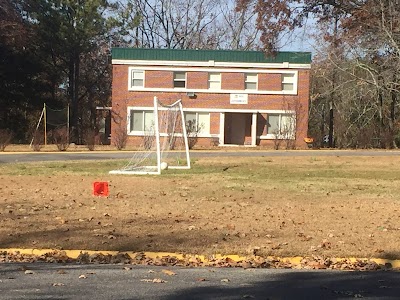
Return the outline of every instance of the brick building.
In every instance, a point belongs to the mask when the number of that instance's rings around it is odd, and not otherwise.
[[[250,51],[204,50],[141,49],[135,48],[113,48],[112,53],[113,74],[112,89],[112,108],[115,122],[112,123],[112,139],[117,137],[122,131],[127,130],[128,136],[128,145],[138,144],[143,138],[145,128],[151,118],[154,95],[165,103],[182,99],[186,121],[190,120],[202,127],[198,136],[198,146],[217,145],[221,146],[238,145],[275,147],[279,146],[284,148],[290,145],[300,148],[306,147],[304,139],[307,135],[311,54],[306,52],[280,52],[272,57],[266,57],[262,52]]]

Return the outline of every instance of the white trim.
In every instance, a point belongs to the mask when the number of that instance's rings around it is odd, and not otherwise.
[[[297,89],[290,91],[276,91],[260,90],[262,91],[254,90],[211,90],[207,89],[179,88],[143,88],[137,89],[129,88],[128,90],[132,92],[137,91],[144,92],[142,91],[155,92],[162,92],[166,93],[171,92],[180,92],[184,93],[189,92],[193,92],[197,94],[203,93],[208,94],[237,94],[242,93],[258,95],[297,95]]]
[[[219,145],[224,145],[225,141],[225,114],[226,113],[222,112],[220,114],[220,123],[219,134],[220,136],[219,141]]]
[[[297,95],[298,79],[298,70],[262,70],[256,69],[252,70],[232,69],[228,69],[182,68],[163,67],[159,68],[153,66],[145,67],[128,67],[128,91],[138,91],[161,92],[186,92],[188,91],[196,93],[208,93],[229,94],[246,93],[260,95]],[[293,90],[289,91],[277,90],[279,91],[258,90],[259,83],[259,79],[257,75],[257,89],[245,90],[206,89],[187,88],[187,72],[225,73],[245,73],[252,74],[250,73],[259,74],[294,74],[293,79]],[[145,88],[145,70],[151,70],[177,72],[186,72],[185,84],[185,88],[177,88],[173,87],[169,88]],[[143,71],[144,76],[143,81],[144,87],[131,87],[131,77],[132,71]],[[173,85],[175,81],[173,78]],[[221,83],[222,81],[222,75],[221,77]],[[282,80],[280,84],[282,85]]]
[[[160,71],[183,72],[195,72],[218,73],[257,73],[255,74],[262,73],[296,73],[299,71],[293,70],[278,70],[271,67],[267,68],[248,69],[228,68],[197,68],[189,67],[175,68],[170,66],[168,67],[158,67],[153,65],[151,66],[144,66],[138,65],[140,66],[133,66],[129,67],[129,69],[141,71],[141,70],[146,71],[146,70],[153,71]]]
[[[295,110],[281,110],[249,109],[237,109],[215,108],[183,108],[184,113],[185,112],[200,112],[221,113],[229,112],[246,113],[257,113],[276,114],[295,114]],[[129,110],[150,110],[154,109],[152,107],[132,106],[128,106],[127,108],[127,112],[129,115]]]
[[[257,128],[257,113],[253,113],[252,116],[251,134],[251,144],[252,146],[256,146],[256,142]]]
[[[126,65],[149,66],[171,66],[194,67],[220,67],[227,68],[231,67],[246,68],[264,68],[287,69],[311,69],[311,64],[301,64],[284,62],[282,63],[255,63],[225,62],[203,61],[176,61],[154,60],[135,60],[113,59],[112,62],[113,65]]]
[[[259,139],[264,140],[273,140],[277,139],[280,140],[287,139],[287,137],[285,137],[281,135],[282,136],[277,136],[273,134],[268,134],[266,135],[258,136]],[[295,140],[295,139],[294,135],[293,137],[289,138],[291,140]]]

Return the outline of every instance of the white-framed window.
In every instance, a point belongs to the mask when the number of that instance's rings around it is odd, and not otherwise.
[[[268,114],[267,119],[267,134],[270,138],[291,139],[295,139],[295,115],[291,114]]]
[[[137,88],[143,88],[144,86],[144,72],[145,71],[141,70],[130,69],[130,88],[134,89]]]
[[[189,136],[191,131],[193,133],[195,132],[199,135],[209,135],[210,133],[210,115],[209,113],[197,112],[185,112],[185,117],[186,127],[188,131]]]
[[[186,86],[186,72],[173,72],[174,88],[185,88]]]
[[[219,90],[221,89],[221,73],[208,73],[208,89]]]
[[[258,74],[252,73],[245,73],[245,89],[248,90],[257,90],[258,76]]]
[[[150,110],[130,110],[130,116],[129,114],[130,122],[130,132],[143,133],[147,131],[150,131],[154,129],[154,111]]]
[[[290,91],[288,92],[294,91],[295,87],[295,82],[296,78],[295,73],[282,73],[282,91]]]

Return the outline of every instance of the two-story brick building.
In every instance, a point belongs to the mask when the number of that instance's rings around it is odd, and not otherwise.
[[[262,52],[250,51],[204,50],[141,49],[135,48],[113,48],[112,53],[113,74],[112,89],[112,108],[114,116],[118,116],[119,123],[112,122],[112,138],[118,137],[118,131],[127,130],[129,145],[139,144],[152,117],[153,101],[154,96],[166,103],[181,99],[185,113],[186,121],[190,120],[202,127],[198,136],[198,146],[220,145],[277,146],[280,142],[282,147],[287,143],[295,143],[298,148],[306,147],[304,139],[307,135],[311,54],[307,52],[280,52],[272,57],[266,57]]]

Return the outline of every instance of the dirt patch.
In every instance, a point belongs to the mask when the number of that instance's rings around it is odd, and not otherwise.
[[[351,256],[366,257],[400,258],[398,243],[400,236],[400,172],[398,168],[400,157],[281,157],[265,158],[202,158],[195,161],[192,170],[183,173],[171,170],[160,176],[124,176],[108,175],[105,170],[114,168],[107,163],[97,162],[22,164],[0,165],[0,248],[12,247],[134,251],[165,251],[197,254],[250,254],[284,256],[304,256],[321,255],[335,257]],[[107,181],[110,186],[110,197],[92,197],[93,181]]]

